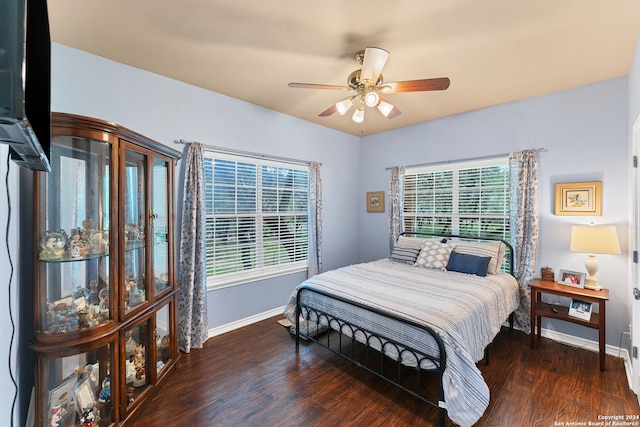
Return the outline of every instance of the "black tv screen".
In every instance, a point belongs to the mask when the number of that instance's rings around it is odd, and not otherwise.
[[[20,166],[33,170],[50,171],[51,102],[51,42],[49,26],[48,10],[46,0],[0,0],[0,144],[8,145],[11,159]]]
[[[50,102],[51,98],[51,43],[47,4],[46,0],[26,0],[26,42],[25,65],[25,114],[49,162],[50,160],[51,114]]]

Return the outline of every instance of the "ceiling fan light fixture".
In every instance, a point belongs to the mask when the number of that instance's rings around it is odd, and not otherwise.
[[[335,103],[319,114],[319,117],[328,117],[337,111],[340,115],[344,115],[354,107],[356,108],[352,115],[352,120],[357,123],[363,123],[365,107],[376,107],[385,118],[392,119],[400,115],[402,111],[385,98],[387,93],[421,92],[446,90],[450,84],[450,79],[446,77],[398,81],[384,84],[382,72],[390,53],[383,49],[375,47],[368,47],[356,54],[356,60],[362,67],[350,73],[348,77],[346,86],[340,86],[329,84],[298,83],[292,82],[288,86],[294,88],[300,88],[348,91],[352,95]]]
[[[381,100],[377,106],[377,108],[383,116],[388,117],[388,116],[391,112],[393,110],[394,106],[389,103]]]
[[[354,112],[353,117],[352,115],[352,120],[357,123],[362,123],[364,120],[364,110],[363,106],[359,106]]]
[[[364,100],[365,104],[370,107],[374,107],[377,106],[380,101],[379,95],[374,91],[370,91],[365,95]]]
[[[354,101],[354,97],[348,97],[335,104],[337,112],[341,115],[344,115],[351,107],[352,106]]]

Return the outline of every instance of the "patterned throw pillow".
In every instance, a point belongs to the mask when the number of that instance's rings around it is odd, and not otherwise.
[[[455,247],[454,245],[432,240],[425,240],[422,244],[418,257],[415,263],[416,266],[442,270],[446,269],[451,253]]]
[[[413,237],[399,236],[395,246],[390,257],[390,259],[394,261],[412,265],[415,263],[417,257],[421,247],[422,239],[414,238]]]
[[[390,257],[392,261],[413,265],[414,264],[419,253],[420,249],[397,245],[394,248]]]

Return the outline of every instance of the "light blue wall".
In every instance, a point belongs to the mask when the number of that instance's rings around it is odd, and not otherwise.
[[[52,55],[53,70],[52,110],[85,115],[112,121],[186,153],[187,146],[174,143],[180,139],[198,141],[206,144],[304,160],[314,160],[322,163],[323,201],[323,269],[332,269],[358,261],[358,232],[356,211],[358,188],[356,179],[360,139],[257,106],[60,45],[54,44]],[[289,276],[208,292],[209,327],[213,328],[285,305],[292,288],[305,279],[306,275],[294,274]],[[182,159],[177,169],[176,197],[179,213],[182,200],[182,179],[184,167]]]
[[[628,330],[627,294],[628,272],[627,234],[629,225],[628,174],[630,163],[628,155],[627,78],[618,78],[599,83],[462,114],[363,138],[360,157],[360,193],[388,188],[389,172],[384,168],[399,165],[408,165],[505,153],[533,148],[544,148],[546,152],[540,153],[539,175],[539,245],[537,273],[542,266],[584,271],[585,255],[568,252],[571,225],[593,222],[616,225],[620,236],[623,253],[619,255],[600,255],[599,277],[602,284],[611,289],[607,318],[607,343],[619,346],[620,333]],[[599,217],[563,217],[554,215],[554,183],[576,181],[603,181],[603,215]],[[360,206],[360,261],[367,261],[389,255],[386,215],[368,213]],[[549,322],[545,320],[545,328],[595,340],[597,332],[564,322]]]

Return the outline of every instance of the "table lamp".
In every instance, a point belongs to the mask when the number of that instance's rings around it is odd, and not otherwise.
[[[585,288],[596,290],[598,291],[602,289],[598,282],[596,275],[599,264],[594,254],[620,254],[621,251],[617,234],[616,227],[611,225],[592,225],[576,225],[572,226],[570,250],[574,252],[578,252],[587,253],[588,255],[585,265],[588,274],[585,281]]]

